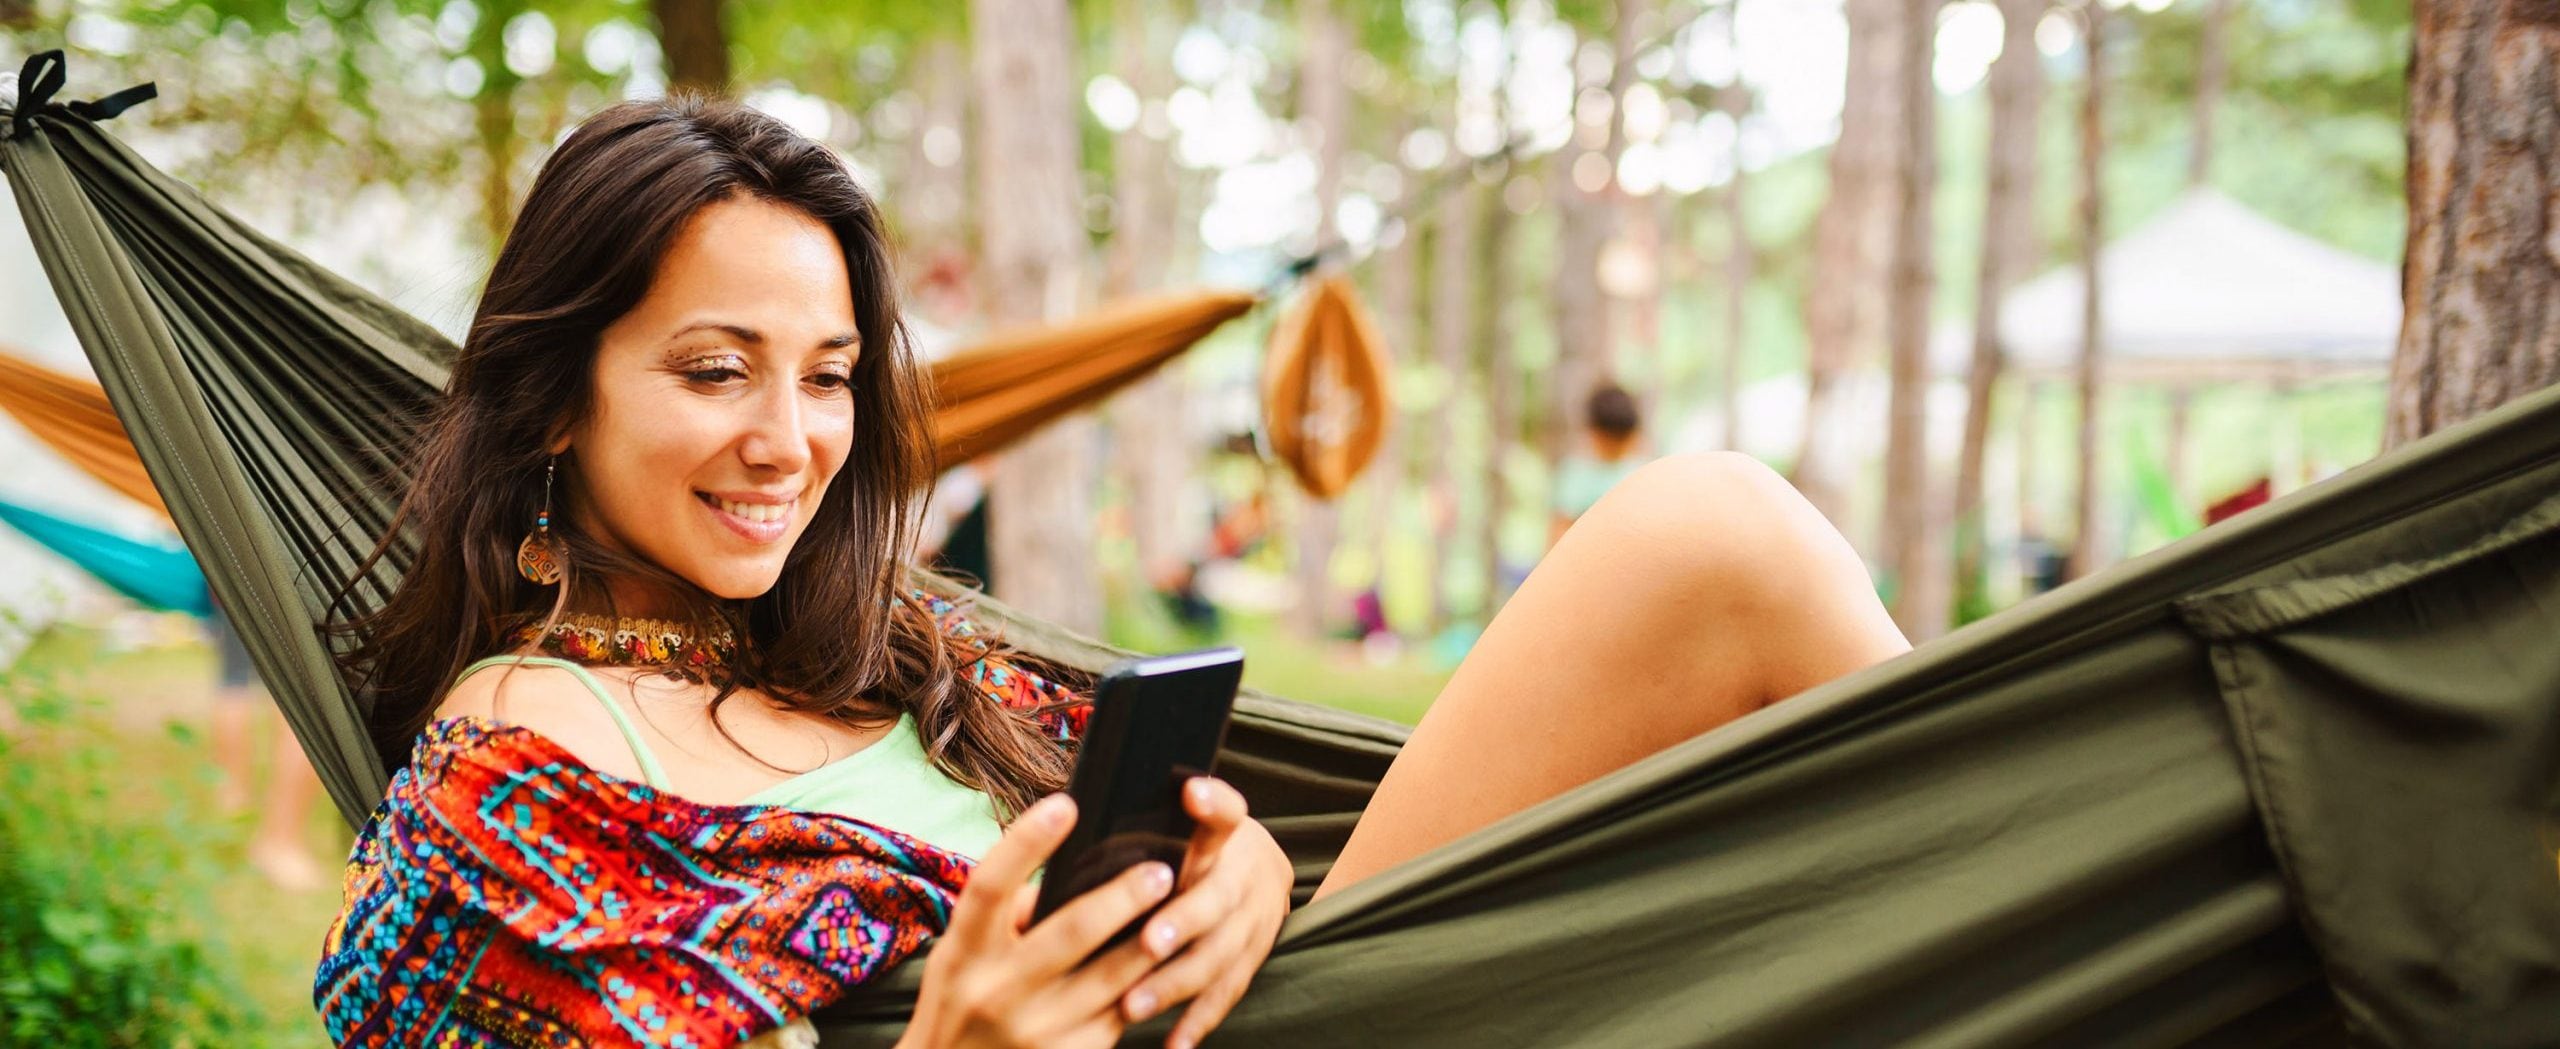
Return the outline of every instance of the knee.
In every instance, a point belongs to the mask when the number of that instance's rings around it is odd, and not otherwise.
[[[1865,571],[1847,541],[1783,477],[1756,459],[1734,451],[1673,454],[1644,465],[1616,486],[1583,518],[1613,542],[1642,544],[1666,571],[1732,595],[1781,593],[1807,579],[1838,573],[1846,565],[1862,579]]]
[[[1647,462],[1615,486],[1589,513],[1612,527],[1658,532],[1685,545],[1714,544],[1729,536],[1756,536],[1772,527],[1799,528],[1799,512],[1811,509],[1784,478],[1749,455],[1726,451],[1679,453]]]

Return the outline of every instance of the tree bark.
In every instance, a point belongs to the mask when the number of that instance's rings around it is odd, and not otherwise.
[[[1420,351],[1419,299],[1422,276],[1422,230],[1417,215],[1403,220],[1397,241],[1385,250],[1374,270],[1379,322],[1394,375]],[[1370,541],[1377,570],[1375,585],[1383,597],[1401,503],[1409,481],[1409,427],[1413,421],[1408,406],[1400,400],[1395,403],[1384,440],[1370,470]],[[1391,127],[1388,141],[1378,155],[1392,157],[1412,124],[1402,117]]]
[[[897,231],[906,261],[904,277],[914,281],[940,260],[968,255],[971,151],[967,144],[971,73],[962,41],[952,38],[938,38],[922,43],[915,52],[909,82],[914,89],[919,115],[900,151],[899,177],[892,195]],[[937,158],[933,144],[947,141],[963,147]],[[935,321],[946,326],[960,321],[945,316]]]
[[[1840,380],[1858,365],[1874,360],[1884,339],[1885,258],[1893,235],[1894,170],[1900,162],[1900,139],[1893,126],[1899,112],[1901,0],[1845,0],[1850,37],[1841,130],[1828,161],[1830,187],[1816,224],[1814,277],[1807,296],[1807,407],[1792,479],[1810,502],[1845,532],[1856,535],[1849,517],[1849,463],[1841,461],[1839,436],[1856,428],[1839,399]]]
[[[670,88],[715,95],[727,93],[731,72],[727,36],[722,17],[723,0],[650,0],[661,51],[666,61]]]
[[[504,0],[482,5],[466,47],[483,72],[482,84],[472,101],[482,169],[481,193],[482,219],[493,254],[504,242],[511,227],[517,195],[513,182],[520,141],[517,128],[516,95],[522,81],[505,63],[504,27],[525,8],[521,0]]]
[[[1437,452],[1431,456],[1431,488],[1440,511],[1433,516],[1434,624],[1445,624],[1457,615],[1446,585],[1453,577],[1452,566],[1462,535],[1457,512],[1462,461],[1459,418],[1472,387],[1471,350],[1475,341],[1470,326],[1476,315],[1476,299],[1482,272],[1476,246],[1482,197],[1479,184],[1464,176],[1465,159],[1453,161],[1460,175],[1435,205],[1430,304],[1430,327],[1434,361],[1442,379],[1442,396],[1437,407]]]
[[[1927,416],[1929,327],[1933,286],[1936,91],[1931,73],[1939,0],[1907,0],[1901,26],[1899,121],[1901,162],[1896,169],[1896,218],[1888,317],[1891,338],[1889,416],[1884,509],[1878,543],[1894,593],[1891,611],[1897,623],[1914,641],[1925,641],[1943,632],[1947,611],[1939,544],[1934,541]]]
[[[1718,395],[1722,418],[1721,445],[1728,450],[1740,450],[1743,438],[1741,396],[1748,329],[1747,324],[1748,295],[1755,268],[1754,249],[1749,235],[1746,186],[1749,177],[1742,164],[1739,143],[1753,104],[1748,86],[1738,77],[1718,94],[1723,109],[1732,118],[1737,136],[1731,177],[1721,197],[1728,240],[1724,270],[1725,284],[1724,351]]]
[[[972,0],[973,76],[979,98],[1005,100],[983,108],[978,121],[978,157],[1005,160],[975,165],[987,315],[996,325],[1054,320],[1071,313],[1080,303],[1085,246],[1080,189],[1081,162],[1071,12],[1064,0]],[[1101,594],[1093,567],[1091,420],[1080,417],[1055,424],[998,457],[989,486],[991,568],[999,596],[1032,614],[1085,634],[1100,632]]]
[[[1515,341],[1505,315],[1517,292],[1508,258],[1513,220],[1498,183],[1481,191],[1483,226],[1477,255],[1480,265],[1477,327],[1483,332],[1488,433],[1483,464],[1485,491],[1484,511],[1478,523],[1478,542],[1483,554],[1483,617],[1488,623],[1503,603],[1505,584],[1501,537],[1512,496],[1506,464],[1517,425],[1518,370]]]
[[[1988,610],[1984,513],[1985,464],[1995,395],[2006,363],[1998,335],[2004,295],[2030,272],[2035,255],[2034,208],[2043,84],[2042,58],[2033,36],[2049,0],[2001,0],[2005,32],[2002,51],[1989,72],[1988,88],[1990,108],[1989,158],[1975,308],[1975,331],[1967,379],[1968,399],[1954,502],[1957,606],[1966,615]]]
[[[1298,76],[1300,113],[1315,131],[1317,227],[1314,242],[1322,246],[1336,239],[1335,214],[1340,202],[1350,101],[1342,70],[1350,48],[1349,30],[1330,0],[1299,0],[1304,49]],[[1296,630],[1305,637],[1321,635],[1332,612],[1340,606],[1331,577],[1331,565],[1340,529],[1339,507],[1299,489],[1293,493],[1298,510],[1292,533],[1294,556],[1293,573],[1297,597],[1290,616]]]
[[[1619,330],[1614,305],[1600,280],[1599,267],[1606,248],[1617,233],[1621,192],[1615,172],[1624,146],[1623,106],[1619,104],[1634,73],[1625,53],[1625,5],[1620,4],[1610,72],[1605,81],[1581,86],[1603,88],[1610,103],[1605,121],[1577,105],[1573,140],[1557,154],[1555,174],[1560,234],[1555,282],[1557,357],[1546,431],[1547,457],[1551,467],[1562,461],[1579,426],[1581,407],[1594,387],[1617,376]],[[1578,185],[1576,171],[1606,172],[1589,191]]]
[[[2188,179],[2190,186],[2209,186],[2216,113],[2223,93],[2227,70],[2227,39],[2233,0],[2212,0],[2204,16],[2199,44],[2199,69],[2194,101],[2193,128]]]
[[[2385,443],[2404,444],[2560,379],[2560,112],[2553,105],[2560,92],[2560,4],[2544,0],[2420,0],[2414,11],[2416,30],[2410,76],[2407,189],[2410,213],[2404,269],[2404,323],[2391,371]]]
[[[1613,329],[1619,343],[1612,351],[1613,373],[1640,378],[1631,391],[1645,420],[1655,420],[1667,372],[1660,332],[1667,215],[1671,195],[1660,189],[1638,197],[1613,180],[1613,196],[1619,212],[1613,239],[1621,252],[1643,260],[1652,277],[1636,287],[1605,291],[1617,296],[1613,304],[1621,318]],[[1611,154],[1613,169],[1633,138],[1626,131],[1626,102],[1636,81],[1637,48],[1656,33],[1658,0],[1619,0],[1612,28],[1613,53]]]
[[[2103,5],[2091,3],[2084,6],[2086,68],[2079,129],[2081,160],[2078,220],[2080,263],[2084,284],[2081,352],[2076,369],[2078,400],[2077,470],[2074,511],[2075,533],[2067,573],[2074,579],[2095,570],[2099,559],[2099,443],[2103,349],[2103,294],[2100,263],[2104,232],[2104,103],[2106,92],[2107,17]]]
[[[1118,395],[1109,414],[1118,469],[1129,503],[1130,531],[1142,571],[1150,582],[1161,586],[1175,576],[1194,553],[1198,536],[1185,504],[1195,446],[1189,424],[1187,383],[1179,360]],[[1141,120],[1113,136],[1114,219],[1103,284],[1106,297],[1118,298],[1155,289],[1163,284],[1179,232],[1173,169],[1165,143],[1147,135]],[[1173,89],[1168,26],[1139,0],[1115,0],[1115,63],[1141,99],[1163,100]]]

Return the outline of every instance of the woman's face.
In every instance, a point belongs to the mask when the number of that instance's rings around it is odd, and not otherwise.
[[[594,362],[592,410],[567,433],[563,446],[574,451],[577,482],[567,508],[599,539],[678,575],[718,598],[746,599],[768,592],[847,456],[855,422],[851,374],[860,348],[847,268],[838,240],[827,226],[803,212],[756,198],[737,197],[703,207],[676,237],[639,305],[604,330]],[[647,596],[615,591],[616,603],[629,615],[656,612]]]

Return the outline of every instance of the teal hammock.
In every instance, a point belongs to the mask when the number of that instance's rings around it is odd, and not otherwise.
[[[182,546],[134,539],[16,503],[0,499],[0,521],[67,560],[118,593],[154,610],[183,612],[200,618],[214,614],[205,577],[190,553]]]

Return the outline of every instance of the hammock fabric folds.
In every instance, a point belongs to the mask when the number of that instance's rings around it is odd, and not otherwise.
[[[2560,1044],[2560,644],[2560,391],[2547,391],[2334,480],[1683,744],[1331,897],[1294,915],[1270,963],[1212,1045],[2334,1045],[2346,1030],[2386,1045],[2522,1046]],[[232,220],[71,112],[36,111],[0,155],[49,274],[168,507],[343,810],[370,809],[383,785],[351,695],[313,629],[327,581],[350,568],[401,481],[392,452],[436,392],[450,348],[429,329]],[[1401,727],[1264,695],[1243,699],[1222,765],[1299,862],[1302,889],[1320,877],[1406,733]],[[922,967],[909,963],[820,1014],[827,1045],[885,1044],[905,1021]],[[987,603],[984,615],[1035,655],[1093,669],[1116,653]],[[1557,717],[1591,716],[1615,682],[1593,681],[1593,695],[1556,696]]]

